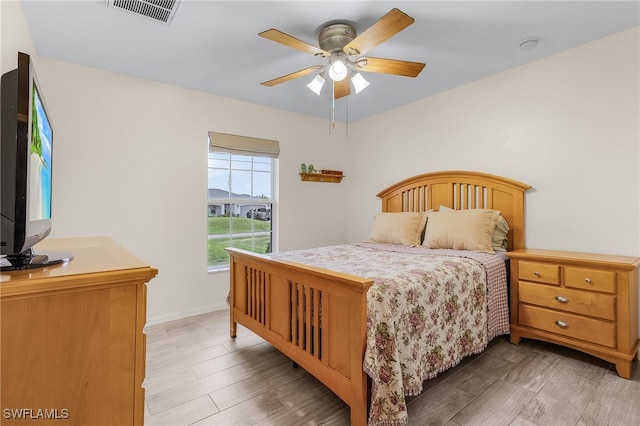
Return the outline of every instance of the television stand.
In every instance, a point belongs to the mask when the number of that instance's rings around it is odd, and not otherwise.
[[[73,255],[69,252],[56,250],[36,251],[31,248],[21,253],[13,255],[8,255],[0,259],[0,271],[6,272],[10,271],[40,268],[58,264],[67,263],[73,259]]]
[[[157,271],[108,237],[46,239],[35,246],[47,250],[71,250],[75,256],[72,262],[48,268],[21,270],[0,274],[0,401],[2,425],[98,425],[142,426],[144,422],[145,335],[147,282],[156,276]]]

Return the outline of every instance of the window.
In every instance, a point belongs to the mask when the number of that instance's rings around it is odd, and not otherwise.
[[[270,253],[273,245],[273,201],[274,163],[279,151],[278,142],[232,135],[210,132],[210,144],[208,158],[208,268],[212,270],[229,267],[229,257],[224,248],[229,247],[239,248],[258,253]],[[266,150],[264,145],[271,149]]]

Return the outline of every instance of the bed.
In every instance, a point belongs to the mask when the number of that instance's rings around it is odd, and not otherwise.
[[[407,423],[405,396],[420,393],[422,381],[458,363],[464,356],[481,351],[495,335],[508,333],[508,312],[504,314],[505,307],[489,309],[491,291],[486,290],[490,275],[469,269],[462,273],[462,262],[475,269],[501,258],[487,250],[459,250],[466,247],[424,246],[427,241],[437,241],[436,222],[458,215],[492,211],[492,226],[500,215],[506,221],[509,229],[504,245],[505,251],[524,247],[524,193],[530,186],[513,180],[484,173],[465,171],[443,171],[418,175],[402,181],[378,193],[382,206],[372,231],[384,220],[424,215],[427,226],[422,228],[418,244],[373,240],[356,244],[263,255],[230,248],[230,334],[235,338],[238,323],[260,336],[318,379],[351,407],[351,425],[380,424],[391,425]],[[405,316],[412,327],[412,332],[390,331],[375,318],[386,309],[375,305],[387,297],[381,286],[382,278],[374,273],[352,273],[348,271],[372,271],[375,267],[365,263],[370,258],[375,266],[374,250],[381,258],[399,256],[393,263],[411,266],[401,275],[416,277],[427,269],[441,270],[447,264],[461,280],[457,284],[445,278],[446,284],[436,285],[445,296],[455,294],[455,305],[448,299],[442,302],[443,310],[438,314],[420,308]],[[411,333],[420,329],[420,337],[458,342],[437,351],[420,353]],[[482,305],[467,319],[454,319],[451,327],[443,322],[450,307],[472,309],[479,301]],[[430,258],[423,266],[405,258],[428,250]],[[412,322],[418,315],[432,321],[430,329]],[[357,265],[354,269],[343,268],[340,260],[347,258]],[[396,347],[408,347],[401,359],[395,359]],[[404,369],[411,357],[418,358],[416,368]],[[452,326],[466,331],[463,336],[451,336]],[[428,297],[425,292],[411,290],[405,298],[412,299],[416,294]],[[507,317],[506,323],[496,324],[490,315]],[[502,303],[506,303],[506,280],[502,285]],[[476,279],[482,279],[485,286],[478,292]],[[463,291],[470,295],[463,301]]]

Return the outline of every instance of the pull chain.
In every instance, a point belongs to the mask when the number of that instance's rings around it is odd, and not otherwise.
[[[348,139],[349,135],[349,117],[348,113],[349,109],[349,98],[347,95],[345,102],[346,102],[345,123],[345,130],[346,136]]]
[[[332,98],[331,109],[330,130],[330,135],[332,132],[335,128],[335,81],[332,80]]]

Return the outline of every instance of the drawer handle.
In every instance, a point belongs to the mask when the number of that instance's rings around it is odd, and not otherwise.
[[[568,324],[565,322],[560,320],[556,320],[555,323],[558,327],[563,328],[568,328]]]
[[[591,283],[591,279],[589,278],[585,278],[585,282],[587,283]]]
[[[561,296],[556,296],[555,299],[556,300],[561,303],[568,303],[569,300],[565,297]]]
[[[534,271],[533,274],[536,276],[540,276],[540,273],[538,271]]]

